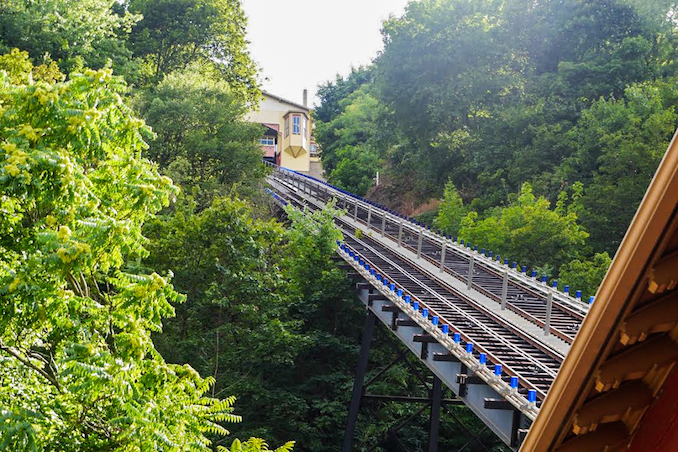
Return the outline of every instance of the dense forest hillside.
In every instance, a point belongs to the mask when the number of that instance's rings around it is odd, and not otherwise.
[[[332,225],[333,208],[309,217],[289,210],[284,223],[274,216],[261,188],[265,172],[257,142],[264,131],[243,119],[256,103],[260,94],[258,70],[246,50],[244,15],[238,0],[11,0],[0,3],[0,360],[0,451],[266,451],[270,442],[278,452],[335,450],[341,442],[356,362],[364,309],[332,258],[338,233]],[[395,440],[389,428],[416,413],[417,407],[377,402],[366,405],[355,444],[360,451],[381,443],[380,450],[389,450]],[[410,359],[384,373],[373,389],[384,394],[426,396],[429,391],[414,372],[417,360]],[[458,447],[467,441],[458,422],[475,429],[481,428],[465,408],[455,407],[456,418],[443,419],[441,447]],[[383,330],[370,358],[374,373],[404,352]],[[419,449],[426,443],[427,414],[419,414],[402,430],[397,441]],[[488,432],[478,434],[487,445],[500,443]]]
[[[338,231],[332,226],[333,207],[309,216],[290,210],[277,217],[262,189],[266,173],[257,142],[264,130],[243,120],[260,97],[260,75],[247,50],[245,17],[239,0],[4,0],[0,5],[0,451],[267,451],[324,451],[337,450],[343,435],[365,311],[333,257]],[[593,294],[677,123],[675,10],[669,1],[622,1],[424,0],[410,3],[404,15],[383,23],[384,49],[371,65],[322,85],[314,114],[325,167],[331,182],[421,217],[443,232],[489,248],[583,291]],[[367,401],[357,423],[356,451],[422,450],[427,442],[427,414],[413,404]],[[413,357],[378,373],[405,352],[386,330],[377,330],[369,365],[374,394],[427,397],[427,376]],[[453,406],[441,419],[440,449],[506,450],[464,407]],[[384,184],[372,187],[377,170]],[[391,428],[406,420],[396,437]]]
[[[320,85],[320,105],[316,108],[317,138],[323,149],[323,162],[330,181],[410,214],[417,214],[443,232],[510,257],[572,287],[593,294],[621,240],[678,123],[676,72],[676,27],[674,2],[619,0],[600,2],[581,0],[552,1],[494,0],[424,0],[408,4],[405,14],[383,23],[384,49],[369,66],[353,69],[349,76]],[[373,189],[373,178],[378,170],[382,184]]]

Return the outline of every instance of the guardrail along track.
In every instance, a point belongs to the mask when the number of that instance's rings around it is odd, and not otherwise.
[[[345,208],[349,216],[394,242],[394,246],[400,246],[413,252],[435,265],[442,263],[443,271],[463,281],[468,280],[471,257],[473,261],[472,287],[500,304],[502,297],[504,278],[507,278],[506,307],[527,320],[543,328],[547,327],[547,311],[549,291],[551,291],[552,303],[548,327],[551,333],[568,343],[572,342],[589,307],[567,295],[552,290],[544,284],[538,282],[487,257],[483,254],[457,244],[450,240],[420,226],[414,225],[397,214],[383,210],[315,180],[292,173],[276,171],[273,176],[279,181],[286,183],[293,188],[324,203],[334,198],[338,200],[339,207]]]
[[[512,375],[518,378],[522,386],[517,391],[525,396],[530,388],[535,390],[540,401],[544,398],[561,364],[563,357],[556,352],[547,348],[477,303],[470,298],[442,282],[410,260],[404,258],[370,237],[355,238],[355,229],[348,223],[340,219],[335,219],[344,234],[346,245],[355,252],[378,273],[410,295],[413,302],[419,303],[420,310],[427,308],[429,318],[438,317],[441,324],[450,325],[451,333],[459,332],[464,342],[474,344],[473,354],[485,353],[492,364],[501,364],[504,372],[501,377],[508,383]],[[280,193],[285,200],[298,207],[304,207],[314,210],[320,207],[307,201],[297,192],[297,188],[288,185],[290,192]]]

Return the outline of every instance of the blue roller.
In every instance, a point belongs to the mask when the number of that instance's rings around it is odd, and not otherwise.
[[[536,390],[531,389],[529,390],[528,391],[528,402],[532,403],[536,403],[537,398],[536,395]]]

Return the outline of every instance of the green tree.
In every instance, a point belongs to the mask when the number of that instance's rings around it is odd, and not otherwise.
[[[354,146],[348,145],[336,151],[337,165],[329,174],[328,181],[359,196],[364,196],[367,192],[374,184],[374,180],[378,168],[379,161],[378,152],[365,145],[360,145]]]
[[[591,242],[595,251],[612,253],[616,250],[649,184],[678,124],[678,114],[674,106],[678,104],[678,92],[673,81],[657,81],[630,86],[622,99],[600,99],[584,112],[578,124],[570,133],[571,139],[578,146],[571,158],[565,161],[560,170],[568,180],[581,180],[586,186],[582,200],[583,208],[580,214],[583,223],[591,233]]]
[[[168,75],[156,88],[143,93],[139,107],[141,113],[156,132],[158,138],[151,143],[147,155],[164,169],[184,188],[195,187],[200,190],[195,195],[200,208],[205,208],[215,196],[221,196],[231,192],[235,186],[256,185],[263,178],[262,152],[256,143],[262,134],[261,126],[243,121],[248,108],[226,81],[219,80],[209,67],[202,64],[195,64],[186,70]]]
[[[63,69],[70,70],[82,63],[90,67],[103,67],[111,58],[118,68],[128,64],[131,53],[125,48],[124,38],[130,28],[141,16],[128,13],[117,13],[112,9],[119,3],[115,0],[38,0],[34,1],[14,0],[5,0],[0,5],[0,53],[8,52],[12,47],[27,51],[34,61],[41,62],[46,54],[59,63]]]
[[[170,362],[188,362],[202,373],[215,377],[214,394],[227,391],[239,395],[239,411],[245,418],[236,431],[239,436],[266,437],[277,443],[293,437],[306,451],[330,448],[341,440],[341,427],[346,419],[345,403],[352,376],[350,371],[357,353],[355,344],[356,328],[362,313],[354,299],[345,275],[331,262],[339,236],[332,220],[334,210],[307,214],[291,211],[289,228],[283,229],[281,224],[261,219],[247,201],[224,197],[215,199],[210,207],[198,212],[188,198],[181,199],[172,211],[166,211],[147,226],[150,255],[144,263],[150,267],[173,269],[175,287],[187,293],[188,302],[177,307],[177,316],[165,322],[164,332],[156,336],[157,347]],[[215,439],[215,445],[226,446],[231,441]]]
[[[458,193],[452,181],[449,181],[445,186],[444,197],[434,221],[435,227],[442,230],[447,234],[454,236],[458,234],[461,221],[466,215],[466,210],[461,197]]]
[[[171,72],[185,69],[194,62],[209,62],[214,65],[229,85],[241,98],[254,102],[259,94],[256,66],[250,58],[245,37],[246,18],[239,0],[127,0],[128,10],[143,17],[132,29],[129,42],[134,55],[147,59],[151,65],[157,81]]]
[[[495,209],[490,216],[481,220],[476,212],[471,212],[462,220],[459,234],[461,238],[502,255],[530,268],[548,263],[556,268],[586,253],[586,241],[588,234],[577,222],[577,216],[573,209],[565,209],[565,195],[561,196],[557,210],[551,210],[549,201],[542,197],[537,198],[532,192],[531,184],[525,183],[516,202],[506,207]]]
[[[345,78],[337,75],[334,81],[322,83],[318,86],[317,92],[317,96],[320,100],[320,105],[314,109],[314,119],[320,123],[328,123],[341,113],[344,109],[341,104],[343,100],[363,85],[371,82],[373,70],[371,66],[364,67],[355,68],[353,66],[349,75]]]
[[[333,114],[333,118],[329,122],[318,121],[314,133],[323,150],[323,167],[330,176],[342,161],[354,159],[360,154],[367,154],[367,160],[372,160],[370,155],[379,156],[385,154],[386,150],[393,139],[392,131],[388,126],[388,113],[382,105],[373,94],[374,86],[367,84],[363,84],[339,102],[339,111]],[[369,170],[373,178],[375,170]]]
[[[239,420],[232,412],[233,397],[220,400],[204,396],[214,380],[201,378],[190,366],[167,364],[154,348],[150,333],[160,331],[162,319],[174,315],[171,303],[183,300],[163,276],[139,269],[137,262],[147,254],[141,226],[176,195],[177,188],[140,154],[145,145],[142,136],[150,136],[150,131],[121,100],[124,83],[106,70],[72,74],[68,82],[13,85],[5,73],[0,73],[0,188],[0,344],[0,404],[3,408],[0,425],[0,447],[10,450],[52,450],[65,451],[98,450],[142,451],[149,450],[210,450],[206,433],[226,434],[219,422]]]
[[[247,442],[241,442],[236,439],[233,443],[230,448],[220,447],[219,452],[269,452],[267,451],[276,452],[288,452],[292,450],[294,442],[289,442],[282,446],[273,450],[269,449],[267,443],[260,439],[256,438],[250,438]]]
[[[27,52],[14,48],[8,53],[0,56],[0,71],[5,71],[11,84],[28,84],[34,81],[43,81],[49,83],[53,83],[57,81],[62,81],[65,77],[60,71],[57,65],[52,61],[48,61],[44,64],[37,66],[33,65]]]
[[[592,260],[583,260],[577,259],[565,264],[560,268],[559,275],[559,279],[562,284],[567,284],[573,289],[572,294],[576,290],[581,290],[585,299],[595,294],[607,271],[612,261],[611,257],[606,253],[596,253]]]

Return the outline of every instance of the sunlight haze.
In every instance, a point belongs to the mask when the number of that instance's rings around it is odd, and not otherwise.
[[[247,37],[252,57],[262,69],[263,89],[272,93],[296,102],[302,103],[302,92],[304,88],[309,89],[309,104],[313,105],[317,84],[334,78],[337,73],[345,75],[350,71],[350,67],[368,64],[383,47],[381,35],[381,22],[391,15],[401,16],[408,0],[345,0],[340,3],[320,0],[243,0],[243,8],[248,17]],[[295,55],[301,54],[301,62]]]

